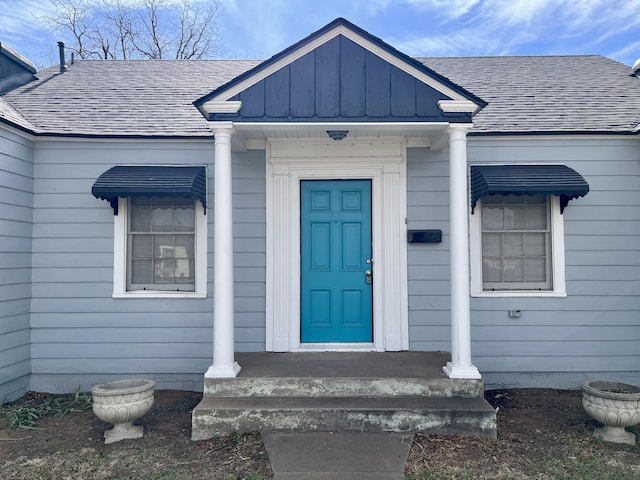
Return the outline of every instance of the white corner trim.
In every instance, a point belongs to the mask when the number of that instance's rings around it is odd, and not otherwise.
[[[200,201],[195,201],[196,208],[195,212],[196,216],[195,248],[196,258],[195,285],[195,292],[142,291],[126,291],[127,230],[128,212],[128,199],[120,197],[118,208],[119,214],[114,216],[114,240],[113,291],[112,298],[207,298],[207,217],[204,213],[204,209]]]
[[[480,107],[476,104],[468,100],[439,100],[438,103],[439,108],[445,113],[475,113]]]
[[[297,351],[320,347],[300,343],[300,181],[306,179],[372,179],[372,224],[373,254],[375,269],[373,317],[374,342],[356,347],[324,345],[325,349],[337,349],[395,351],[408,349],[408,308],[406,219],[406,145],[401,138],[335,142],[329,139],[298,140],[270,139],[267,144],[266,271],[266,351]]]
[[[217,113],[237,113],[240,109],[242,105],[242,101],[228,101],[230,100],[223,101],[211,100],[204,103],[202,107],[208,114]]]

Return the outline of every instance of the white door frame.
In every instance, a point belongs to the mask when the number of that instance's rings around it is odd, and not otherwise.
[[[406,236],[406,142],[402,137],[346,139],[338,142],[328,139],[271,139],[267,141],[266,196],[266,350],[280,352],[310,350],[359,350],[396,351],[408,349],[407,243]],[[372,183],[373,299],[373,343],[300,344],[300,181],[305,179],[370,179]]]

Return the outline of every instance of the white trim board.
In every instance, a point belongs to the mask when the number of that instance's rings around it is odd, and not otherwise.
[[[355,350],[396,351],[408,349],[408,315],[406,213],[406,142],[400,138],[348,140],[338,142],[328,139],[299,140],[271,139],[267,141],[266,194],[267,237],[266,242],[266,350],[279,352],[313,350]],[[373,317],[374,341],[365,345],[341,344],[304,345],[300,341],[300,182],[304,179],[372,179],[372,230],[374,271],[373,302]]]

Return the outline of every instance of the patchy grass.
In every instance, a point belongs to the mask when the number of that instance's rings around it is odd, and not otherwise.
[[[22,402],[17,404],[0,406],[0,414],[7,417],[9,427],[13,429],[34,429],[38,419],[49,415],[62,416],[72,413],[85,411],[92,409],[92,398],[91,393],[77,391],[70,395],[66,395],[56,396],[32,394]]]

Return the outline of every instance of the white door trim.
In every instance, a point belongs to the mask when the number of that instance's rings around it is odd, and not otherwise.
[[[266,350],[279,352],[309,350],[357,350],[396,351],[408,349],[407,243],[406,236],[406,144],[403,138],[348,139],[338,142],[328,139],[271,139],[267,141],[266,196]],[[373,344],[300,344],[300,181],[304,179],[372,179],[372,228],[374,271],[373,296]]]

